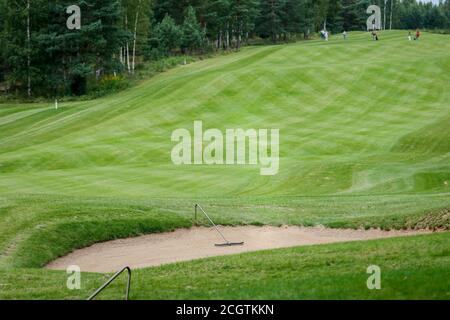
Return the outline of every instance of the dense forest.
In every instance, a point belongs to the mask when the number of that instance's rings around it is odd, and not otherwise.
[[[450,29],[450,0],[441,1],[438,6],[413,0],[210,0],[85,0],[78,3],[81,13],[81,28],[70,29],[67,24],[70,14],[65,10],[74,4],[74,0],[0,0],[0,94],[12,94],[32,97],[41,96],[53,97],[85,94],[100,84],[110,85],[119,79],[132,76],[143,61],[163,59],[171,55],[188,55],[219,50],[235,50],[255,39],[262,41],[276,43],[308,38],[324,28],[332,33],[365,29],[368,16],[365,11],[370,4],[377,4],[382,8],[383,29]]]

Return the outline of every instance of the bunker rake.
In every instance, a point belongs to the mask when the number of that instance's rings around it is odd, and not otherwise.
[[[244,242],[231,242],[226,239],[226,238],[219,229],[218,227],[209,216],[202,207],[198,204],[196,204],[195,207],[195,222],[197,222],[197,214],[199,209],[206,217],[221,237],[225,242],[219,244],[215,244],[216,247],[225,247],[240,246],[244,245]]]

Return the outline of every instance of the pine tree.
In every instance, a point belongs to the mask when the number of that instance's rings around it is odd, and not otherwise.
[[[181,45],[182,50],[191,53],[196,50],[202,48],[204,44],[204,38],[205,36],[203,32],[197,19],[195,11],[193,7],[189,6],[186,11],[186,15],[181,29],[182,32]]]
[[[230,8],[231,4],[230,0],[210,0],[204,14],[205,23],[207,26],[206,36],[216,42],[216,48],[226,47],[227,43],[225,40],[230,20]]]
[[[190,6],[192,6],[196,12],[201,24],[204,25],[204,16],[208,14],[207,9],[209,8],[209,4],[212,0],[156,0],[153,7],[154,7],[155,20],[159,23],[165,18],[166,14],[173,18],[176,24],[179,25],[183,24],[186,9]]]
[[[121,46],[130,40],[132,35],[121,28],[119,22],[122,14],[119,0],[90,0],[85,2],[85,6],[82,7],[83,16],[83,27],[78,31],[69,32],[65,31],[66,43],[70,43],[70,48],[75,49],[76,54],[70,53],[69,75],[72,80],[72,92],[79,94],[85,93],[85,85],[88,77],[94,77],[97,79],[103,74],[107,74],[115,72],[121,68],[119,61],[116,54]]]
[[[72,2],[68,0],[53,1],[37,0],[30,1],[30,32],[28,37],[28,14],[27,1],[23,0],[17,1],[7,0],[5,22],[7,32],[5,50],[11,83],[20,90],[29,92],[31,86],[35,95],[54,95],[70,93],[83,94],[87,91],[87,81],[89,77],[95,78],[104,73],[113,72],[119,68],[115,54],[128,35],[118,26],[120,15],[120,8],[118,0],[91,0],[83,2],[82,9],[83,24],[81,30],[68,30],[66,26],[67,16],[65,10]]]
[[[444,28],[450,28],[450,0],[446,0],[443,4],[441,9],[446,17],[446,21],[447,20]]]
[[[342,32],[343,30],[343,24],[342,13],[343,9],[342,4],[342,0],[329,0],[327,11],[327,26],[328,30],[330,30],[334,33]]]
[[[236,48],[238,51],[241,47],[243,38],[247,39],[250,32],[254,31],[257,18],[259,14],[259,0],[231,0],[230,13],[230,22],[229,27],[230,33],[234,35],[236,43]]]
[[[307,33],[307,29],[305,15],[307,8],[306,4],[307,0],[286,0],[284,7],[284,13],[282,17],[283,28],[288,37],[301,33],[305,34]]]
[[[4,18],[5,22],[5,30],[6,34],[4,38],[5,45],[4,52],[6,59],[6,63],[10,69],[9,79],[12,87],[26,91],[28,96],[31,96],[31,92],[32,82],[37,72],[31,60],[35,52],[35,48],[32,44],[33,28],[36,24],[35,20],[30,18],[39,16],[39,10],[35,10],[41,5],[38,1],[32,3],[27,0],[7,0],[4,4],[6,7]]]
[[[270,38],[273,43],[276,43],[279,35],[286,32],[283,22],[285,17],[286,11],[285,13],[286,0],[261,0],[260,10],[260,14],[258,20],[258,25],[257,30],[259,34],[262,38]]]
[[[150,40],[152,48],[153,49],[151,54],[154,59],[161,56],[168,56],[171,52],[179,47],[181,43],[182,32],[173,19],[167,13],[165,17],[161,22],[156,25],[154,29],[154,33],[152,39]]]
[[[0,48],[5,48],[6,44],[5,37],[6,34],[5,29],[5,20],[6,6],[4,0],[0,0]],[[0,83],[2,83],[5,79],[6,66],[5,55],[5,50],[0,50]]]
[[[340,13],[340,17],[342,22],[342,29],[347,31],[356,30],[366,30],[366,22],[368,17],[366,13],[366,10],[370,3],[370,1],[350,0],[342,0],[342,8]]]

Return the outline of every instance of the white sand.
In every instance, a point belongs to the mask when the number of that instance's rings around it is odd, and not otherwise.
[[[183,229],[168,233],[153,234],[132,238],[96,244],[90,247],[78,250],[49,264],[46,268],[58,270],[64,270],[70,265],[78,265],[83,272],[114,272],[125,266],[129,266],[134,269],[215,256],[220,256],[239,253],[270,249],[309,245],[373,239],[420,234],[427,231],[398,231],[360,230],[329,229],[318,227],[309,228],[297,227],[267,227],[245,226],[241,227],[219,227],[227,239],[232,242],[246,241],[243,246],[227,247],[216,247],[215,244],[224,242],[217,232],[212,228],[197,227],[189,229]]]

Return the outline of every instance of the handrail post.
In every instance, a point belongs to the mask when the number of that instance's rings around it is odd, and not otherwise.
[[[131,287],[131,279],[132,275],[131,270],[129,267],[124,268],[127,270],[128,274],[127,285],[126,289],[126,293],[125,300],[128,301],[129,299],[129,295]]]
[[[126,270],[128,274],[128,275],[125,300],[129,300],[129,296],[131,285],[131,281],[132,273],[131,268],[127,266],[119,271],[115,274],[104,284],[91,295],[87,300],[92,300],[99,294],[107,287],[117,278]]]
[[[197,218],[198,204],[195,204],[195,213],[194,222],[196,226],[197,224],[197,220],[198,222]]]

